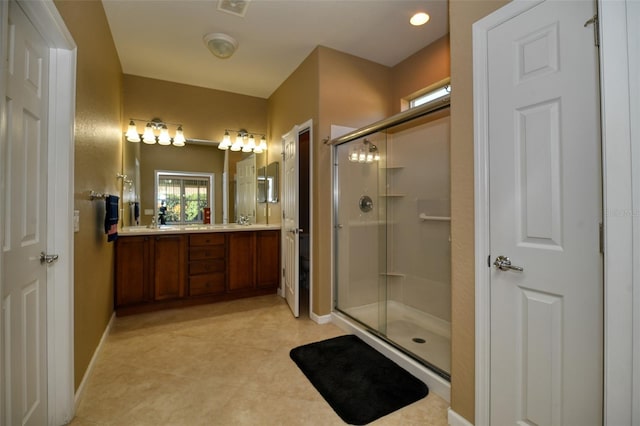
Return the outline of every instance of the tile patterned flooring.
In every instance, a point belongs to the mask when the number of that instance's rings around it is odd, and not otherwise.
[[[345,334],[342,330],[331,324],[319,325],[307,319],[294,319],[282,298],[274,295],[222,303],[116,318],[113,328],[96,360],[93,371],[87,382],[84,395],[71,426],[100,425],[339,425],[344,424],[290,359],[289,350],[297,346]],[[447,402],[431,393],[428,397],[375,421],[374,425],[447,425]]]

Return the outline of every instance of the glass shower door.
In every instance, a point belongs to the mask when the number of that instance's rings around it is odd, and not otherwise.
[[[336,307],[342,312],[372,329],[384,335],[386,333],[387,247],[386,202],[381,195],[386,185],[386,175],[384,167],[386,138],[384,133],[378,133],[337,146],[335,153],[335,180],[341,184],[335,188],[335,200],[336,282],[341,283],[336,288]]]

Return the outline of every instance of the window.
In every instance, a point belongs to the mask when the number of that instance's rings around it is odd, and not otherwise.
[[[451,92],[451,87],[448,83],[447,85],[421,95],[414,98],[409,101],[409,108],[412,108],[420,106],[434,100],[441,98],[450,94]]]
[[[213,212],[213,189],[214,175],[202,173],[168,172],[156,171],[156,206],[159,224],[178,224],[203,223],[203,208],[211,208],[211,223],[214,223]]]

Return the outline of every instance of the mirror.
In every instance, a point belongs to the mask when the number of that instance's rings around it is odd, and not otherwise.
[[[259,168],[257,176],[258,192],[257,198],[259,203],[277,203],[278,201],[279,176],[278,163],[276,162],[271,162],[268,166]]]
[[[122,226],[148,225],[155,216],[157,221],[159,206],[156,199],[156,171],[161,170],[179,171],[186,173],[205,173],[214,175],[212,192],[211,223],[235,223],[240,215],[249,216],[250,223],[267,223],[267,216],[257,210],[257,197],[256,170],[268,169],[266,162],[267,156],[266,152],[258,154],[218,150],[216,143],[208,141],[188,141],[185,147],[162,146],[128,142],[124,138],[123,155],[123,174],[128,176],[122,187]],[[135,221],[136,211],[140,221]]]

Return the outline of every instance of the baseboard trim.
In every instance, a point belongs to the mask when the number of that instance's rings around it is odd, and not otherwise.
[[[448,422],[449,426],[473,426],[473,424],[471,423],[463,417],[454,411],[449,406],[448,411]]]
[[[331,314],[325,315],[320,316],[312,312],[310,314],[310,319],[319,324],[326,324],[331,322],[332,320],[331,318]]]
[[[75,400],[74,402],[75,408],[76,413],[77,411],[83,396],[85,390],[86,384],[93,370],[97,357],[100,352],[107,337],[109,335],[115,320],[115,311],[111,317],[96,348],[94,352],[90,362],[83,376],[83,378],[75,394]]]

